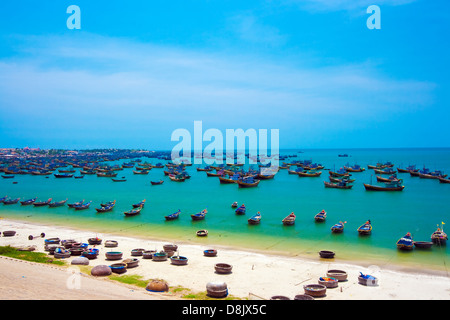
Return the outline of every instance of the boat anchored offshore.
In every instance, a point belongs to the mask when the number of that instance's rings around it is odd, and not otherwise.
[[[372,231],[372,227],[371,222],[370,220],[367,220],[364,224],[360,226],[357,230],[360,235],[370,235]]]
[[[254,225],[259,224],[261,220],[261,216],[260,212],[256,212],[258,213],[252,216],[252,217],[248,219],[248,223],[252,225]]]
[[[444,225],[443,221],[441,227],[438,226],[436,231],[432,233],[431,237],[431,241],[436,244],[445,245],[448,238],[447,234],[443,231],[443,223]]]
[[[331,231],[334,233],[342,233],[344,230],[344,225],[346,222],[346,221],[344,222],[340,221],[340,222],[336,224],[331,227]]]
[[[410,233],[408,232],[405,236],[399,239],[396,244],[398,249],[401,250],[412,250],[414,246],[414,242]]]
[[[292,213],[291,213],[282,220],[283,225],[294,225],[296,217],[293,211]]]

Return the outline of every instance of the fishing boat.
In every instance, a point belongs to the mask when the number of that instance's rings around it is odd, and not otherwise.
[[[34,203],[37,199],[37,197],[35,198],[22,201],[20,201],[21,205],[30,205]]]
[[[450,179],[440,177],[439,179],[440,183],[450,183]]]
[[[335,182],[333,183],[342,182],[351,183],[355,182],[356,179],[349,179],[349,177],[346,177],[346,176],[338,178],[338,177],[329,176],[330,183],[331,182]]]
[[[138,206],[140,207],[135,207],[132,209],[128,211],[124,212],[125,216],[132,216],[136,215],[140,213],[143,207],[144,206]]]
[[[58,207],[62,206],[66,203],[68,199],[63,200],[58,202],[52,202],[48,204],[50,208],[51,207]]]
[[[415,165],[411,165],[409,166],[404,169],[398,167],[397,170],[400,173],[408,173],[412,170],[416,170],[416,166]]]
[[[33,206],[37,207],[44,206],[48,205],[52,200],[52,198],[49,198],[49,199],[45,201],[35,202],[34,201]]]
[[[238,215],[244,215],[246,212],[246,208],[244,204],[243,204],[235,210],[235,213]]]
[[[414,241],[414,245],[416,248],[423,249],[429,249],[433,246],[433,242],[431,241]]]
[[[406,187],[402,185],[401,184],[401,180],[397,181],[392,181],[388,183],[385,183],[385,186],[381,186],[366,184],[364,184],[366,191],[401,191]]]
[[[20,199],[20,198],[13,199],[9,198],[8,198],[4,200],[3,199],[3,204],[5,205],[9,205],[18,203]]]
[[[186,180],[186,176],[185,178],[184,176],[179,174],[175,175],[173,174],[169,174],[169,177],[171,181],[179,182],[183,182]]]
[[[443,231],[443,224],[444,224],[443,222],[440,228],[438,224],[437,230],[432,233],[431,237],[431,241],[436,244],[445,245],[448,238],[447,234]]]
[[[343,222],[341,220],[340,222],[336,224],[331,227],[331,231],[334,233],[342,233],[344,230],[344,224],[347,222]]]
[[[369,220],[364,223],[364,224],[359,227],[358,228],[357,230],[360,235],[370,235],[372,231],[372,228],[371,221]]]
[[[258,179],[262,180],[273,179],[275,175],[276,174],[270,174],[258,173],[257,176]]]
[[[55,178],[72,178],[73,176],[73,174],[65,173],[61,173],[59,174],[54,174]]]
[[[203,237],[208,235],[208,231],[204,229],[202,230],[198,230],[196,233],[197,236]]]
[[[391,175],[397,173],[397,171],[392,169],[393,168],[387,167],[383,169],[374,169],[374,171],[375,173],[380,174]]]
[[[100,213],[107,212],[111,211],[114,207],[116,202],[114,199],[114,201],[105,206],[102,204],[100,208],[96,208],[96,211]]]
[[[149,170],[133,170],[133,173],[136,174],[145,175],[149,174]]]
[[[3,196],[5,197],[0,198],[0,203],[3,203],[4,200],[8,199],[8,196]]]
[[[14,175],[2,175],[2,178],[7,179],[11,179],[15,177]]]
[[[218,177],[221,184],[232,184],[237,183],[238,180],[240,176],[239,174],[235,174],[231,176],[228,176],[228,178],[224,176],[223,175]]]
[[[436,179],[445,178],[448,176],[441,171],[439,170],[435,170],[437,171],[426,173],[420,173],[419,171],[419,177],[425,179]]]
[[[72,208],[76,206],[80,205],[84,203],[84,198],[83,200],[76,202],[67,204],[69,208]]]
[[[76,210],[84,210],[89,208],[92,202],[93,201],[90,201],[86,203],[82,203],[78,205],[75,205],[73,208]]]
[[[316,214],[314,218],[316,220],[314,221],[320,222],[324,222],[326,219],[326,215],[327,215],[325,210],[322,210],[322,211]]]
[[[145,198],[144,200],[143,200],[140,202],[132,205],[134,209],[135,208],[140,207],[144,207],[146,200]]]
[[[248,223],[252,225],[254,225],[259,224],[261,219],[261,215],[260,212],[257,212],[257,213],[248,219]]]
[[[335,177],[342,177],[346,176],[348,177],[351,175],[343,168],[341,168],[337,171],[331,171],[330,169],[329,174],[329,175]]]
[[[282,220],[283,225],[294,225],[295,223],[296,216],[295,215],[293,211],[292,213],[291,213]]]
[[[204,219],[207,213],[207,209],[205,209],[200,212],[195,214],[191,214],[191,219],[195,221],[202,220]]]
[[[344,169],[348,172],[361,172],[365,171],[365,168],[363,168],[360,166],[356,164],[352,166],[344,166]]]
[[[174,220],[178,218],[181,212],[180,209],[179,210],[173,213],[166,216],[165,217],[166,220]]]
[[[218,177],[223,175],[224,173],[224,171],[222,170],[217,171],[216,169],[216,173],[215,173],[208,171],[206,173],[207,177]]]
[[[396,244],[398,249],[401,250],[412,250],[414,246],[414,242],[410,233],[408,232],[407,234],[398,240]]]
[[[239,188],[244,188],[257,187],[260,181],[261,180],[254,179],[253,176],[249,176],[249,177],[240,178],[237,182]]]
[[[320,171],[311,170],[309,171],[298,171],[297,174],[300,177],[318,177],[323,173]]]
[[[354,186],[345,181],[335,182],[330,182],[324,181],[324,184],[326,188],[330,188],[345,189],[350,189]]]
[[[158,181],[151,181],[151,185],[158,185],[163,184],[164,181],[162,180]]]
[[[396,181],[400,181],[402,180],[398,179],[396,174],[393,174],[393,175],[387,178],[382,177],[380,176],[376,176],[378,182],[389,182]]]
[[[238,206],[238,202],[233,202],[231,206],[233,208],[237,208]]]

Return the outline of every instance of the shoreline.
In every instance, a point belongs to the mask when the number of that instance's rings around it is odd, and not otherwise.
[[[182,237],[173,238],[173,233],[168,236],[162,236],[159,234],[156,236],[139,233],[131,235],[128,231],[142,226],[138,225],[116,231],[112,231],[108,226],[87,226],[82,228],[81,226],[67,226],[59,222],[59,225],[51,225],[50,222],[36,221],[31,222],[20,219],[13,219],[0,217],[0,219],[17,223],[43,226],[62,229],[76,230],[82,232],[91,232],[91,236],[95,236],[95,234],[107,234],[113,237],[122,237],[134,239],[140,239],[143,241],[152,241],[158,243],[167,243],[174,242],[185,245],[208,246],[212,246],[229,251],[242,251],[278,257],[299,259],[314,262],[320,260],[318,253],[321,250],[327,250],[336,251],[337,260],[342,264],[357,265],[365,268],[375,265],[391,271],[415,273],[419,270],[420,274],[432,275],[446,277],[450,277],[450,273],[444,260],[442,267],[434,264],[424,264],[409,260],[404,260],[400,263],[391,255],[388,256],[378,252],[371,253],[363,259],[353,257],[362,252],[352,250],[350,254],[347,252],[342,253],[334,248],[322,248],[318,249],[319,244],[311,243],[297,251],[287,251],[245,246],[237,246],[235,243],[231,244],[223,244],[215,243],[212,237],[203,238],[193,237],[196,240],[186,239]],[[409,254],[409,252],[404,253],[395,251],[398,254]],[[207,244],[203,243],[206,239]],[[376,248],[383,251],[384,249]]]
[[[105,260],[105,253],[109,251],[122,251],[124,259],[131,257],[131,249],[142,248],[149,250],[162,250],[163,244],[174,243],[178,245],[179,254],[188,258],[188,264],[184,266],[174,266],[168,262],[157,262],[139,257],[139,267],[128,270],[126,274],[139,274],[145,279],[165,279],[171,287],[181,286],[196,292],[205,292],[207,282],[218,281],[227,283],[230,295],[241,298],[253,296],[269,299],[273,296],[284,295],[293,299],[295,295],[304,294],[303,285],[310,284],[317,284],[319,277],[326,276],[326,270],[337,269],[347,271],[348,281],[340,283],[338,288],[328,289],[323,300],[356,300],[363,299],[374,300],[397,299],[450,299],[450,278],[439,273],[426,270],[399,267],[370,265],[332,259],[308,259],[301,257],[289,257],[284,255],[258,252],[257,250],[246,250],[221,246],[203,245],[176,241],[171,243],[165,240],[149,239],[103,233],[99,234],[88,230],[84,230],[3,219],[0,222],[1,231],[14,230],[18,233],[13,237],[0,237],[0,245],[24,246],[35,245],[37,251],[44,252],[44,239],[54,237],[87,242],[88,238],[98,236],[105,240],[116,240],[120,245],[116,248],[106,248],[102,245],[96,246],[100,251],[98,258],[90,261],[90,266],[104,264],[109,265],[118,261],[113,262]],[[359,272],[368,273],[379,278],[379,285],[375,287],[367,287],[359,284],[357,279]],[[223,275],[215,273],[214,268],[215,263],[227,263],[233,266],[232,274]],[[203,257],[203,250],[212,248],[218,250],[217,257]],[[28,235],[37,235],[45,231],[46,237],[28,241]],[[72,258],[67,258],[69,265]]]

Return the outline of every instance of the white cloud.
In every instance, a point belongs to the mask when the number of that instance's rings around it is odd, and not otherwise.
[[[320,123],[324,118],[329,126],[357,125],[359,121],[370,119],[381,113],[409,112],[414,109],[426,107],[432,103],[434,84],[422,81],[392,79],[378,72],[376,67],[368,63],[317,68],[300,67],[288,61],[270,61],[248,56],[230,56],[219,53],[208,53],[166,46],[138,43],[122,39],[100,37],[95,35],[86,35],[82,40],[66,39],[61,37],[45,38],[33,38],[34,48],[26,54],[0,61],[0,111],[6,115],[54,119],[63,115],[68,123],[95,123],[102,119],[127,121],[130,125],[137,121],[156,121],[175,124],[188,120],[208,120],[210,126],[229,125],[240,127],[275,128],[294,126],[304,123]]]

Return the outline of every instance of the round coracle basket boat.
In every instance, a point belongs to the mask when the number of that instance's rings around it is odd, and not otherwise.
[[[209,297],[218,298],[223,298],[227,296],[228,295],[228,291],[227,284],[223,282],[210,282],[206,284],[207,294]]]
[[[109,266],[112,272],[118,274],[122,274],[126,272],[127,270],[127,264],[125,263],[116,263]]]
[[[72,256],[81,256],[84,251],[84,249],[79,247],[70,247],[72,248],[68,249],[71,253]]]
[[[87,258],[91,260],[96,259],[98,255],[99,251],[98,249],[87,249],[89,250],[85,250],[82,252],[82,256]]]
[[[55,244],[60,244],[60,239],[58,238],[47,238],[49,239],[45,239],[44,242],[46,245]]]
[[[15,235],[16,233],[16,231],[12,230],[7,230],[9,231],[4,231],[3,234],[4,237],[10,237]]]
[[[76,240],[70,239],[68,240],[63,240],[61,241],[61,245],[63,245],[65,249],[69,249],[72,248],[73,244],[78,242],[74,241]]]
[[[334,288],[338,287],[338,280],[334,278],[328,277],[320,277],[318,281],[318,283],[327,287],[328,288]]]
[[[347,272],[340,270],[332,269],[327,271],[327,277],[334,278],[338,280],[338,282],[347,281],[347,276],[348,278]]]
[[[151,280],[146,287],[147,292],[148,291],[155,292],[165,292],[169,290],[169,286],[168,286],[167,282],[160,280]]]
[[[171,251],[176,251],[178,248],[178,246],[174,244],[167,244],[163,246],[163,250],[166,252]]]
[[[142,248],[135,248],[137,249],[132,249],[131,254],[131,256],[142,256],[144,251],[146,250]]]
[[[45,250],[49,252],[50,255],[53,255],[57,247],[58,249],[59,245],[55,245],[57,244],[53,245],[47,245],[45,246]]]
[[[161,251],[160,252],[154,253],[152,256],[152,260],[155,261],[159,262],[162,261],[167,261],[168,257],[168,256],[167,252]]]
[[[121,252],[116,252],[112,251],[110,252],[106,252],[105,255],[107,260],[118,260],[122,259],[123,253]]]
[[[100,245],[102,243],[102,239],[96,237],[94,238],[89,238],[88,241],[89,245]]]
[[[319,252],[320,257],[322,258],[329,259],[334,258],[335,254],[335,252],[326,250],[323,250]]]
[[[215,264],[215,269],[216,273],[221,274],[228,274],[232,272],[232,266],[228,264],[224,263],[219,263]]]
[[[306,294],[299,294],[301,295],[296,295],[294,298],[294,300],[314,300],[314,297],[311,296]]]
[[[108,276],[112,274],[112,271],[110,267],[106,265],[98,265],[94,267],[93,267],[91,271],[91,275],[96,276]]]
[[[208,231],[206,230],[198,230],[196,233],[196,235],[200,237],[204,237],[208,235]]]
[[[69,258],[71,256],[71,252],[63,247],[56,247],[54,251],[54,257],[60,259]]]
[[[106,240],[104,244],[105,247],[116,247],[118,246],[118,242],[114,240]]]
[[[156,253],[156,250],[147,250],[142,253],[143,259],[152,259],[154,253]]]
[[[187,265],[189,259],[183,256],[173,256],[169,259],[171,259],[171,264],[176,265]]]
[[[217,256],[217,250],[213,249],[208,249],[203,251],[204,255],[205,256],[209,257],[213,257]]]
[[[139,260],[140,259],[134,258],[128,258],[130,259],[126,259],[121,262],[126,263],[128,269],[129,268],[133,268],[138,266]]]
[[[305,285],[304,288],[305,294],[306,294],[313,297],[324,297],[326,294],[326,286],[319,284],[308,284],[310,285]]]
[[[358,283],[362,285],[369,286],[377,286],[378,284],[378,279],[375,277],[368,275],[359,275],[358,278]]]

